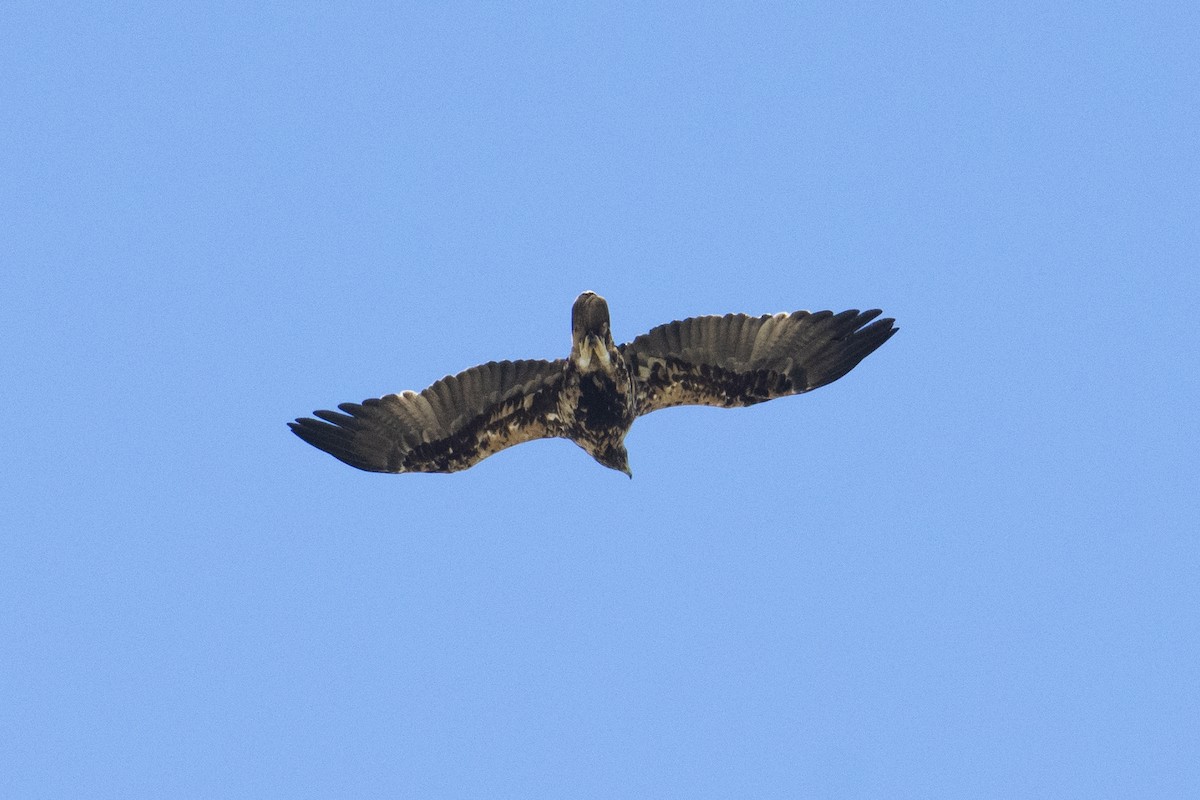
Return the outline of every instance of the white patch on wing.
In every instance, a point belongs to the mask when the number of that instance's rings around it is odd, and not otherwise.
[[[655,368],[666,364],[665,360],[655,357],[643,356],[642,362],[638,364],[637,375],[640,380],[646,380],[651,377]]]

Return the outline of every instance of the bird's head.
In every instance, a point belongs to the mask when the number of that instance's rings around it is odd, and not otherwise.
[[[623,473],[632,478],[632,472],[628,462],[628,453],[624,444],[617,444],[591,453],[596,461],[606,467]]]
[[[610,318],[607,304],[604,298],[592,291],[585,291],[576,300],[572,309],[572,340],[571,359],[577,368],[582,372],[600,369],[607,371],[611,368],[613,358],[617,352],[610,330]]]

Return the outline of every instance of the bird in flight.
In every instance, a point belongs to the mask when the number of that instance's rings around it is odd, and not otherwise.
[[[816,389],[842,377],[897,332],[892,318],[878,319],[881,310],[798,312],[753,317],[742,314],[694,317],[661,325],[623,345],[614,344],[607,301],[589,290],[577,297],[572,309],[572,345],[567,359],[493,361],[441,379],[420,392],[409,391],[337,406],[341,413],[322,409],[288,424],[295,435],[347,464],[366,471],[391,473],[460,471],[507,447],[540,438],[565,438],[573,441],[602,465],[632,476],[624,439],[635,419],[656,410],[682,405],[740,407]]]

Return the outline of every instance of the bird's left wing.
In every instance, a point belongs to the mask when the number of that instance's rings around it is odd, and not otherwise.
[[[633,375],[639,416],[664,408],[681,405],[704,405],[722,407],[747,406],[777,397],[806,392],[842,377],[896,332],[891,318],[873,321],[883,312],[850,310],[835,314],[831,311],[783,313],[753,317],[742,314],[698,317],[663,324],[619,347]]]
[[[288,425],[298,437],[352,466],[373,472],[452,472],[468,468],[500,450],[533,439],[558,436],[557,403],[562,383],[564,361],[521,360],[490,362],[441,379],[419,393],[407,391],[365,401],[338,405],[342,413],[324,410],[313,412],[320,419],[301,418]]]

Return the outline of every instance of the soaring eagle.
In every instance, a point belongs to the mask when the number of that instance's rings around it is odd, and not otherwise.
[[[696,317],[661,325],[619,347],[613,341],[606,299],[588,290],[579,296],[572,307],[572,347],[567,359],[490,362],[444,378],[420,392],[407,391],[339,406],[341,413],[321,409],[288,425],[299,438],[352,466],[372,472],[452,472],[466,469],[502,449],[534,439],[556,437],[572,440],[603,466],[631,475],[624,439],[635,418],[660,409],[682,405],[738,407],[817,389],[842,377],[897,332],[892,318],[878,319],[881,310],[798,312],[752,317],[741,314]]]

